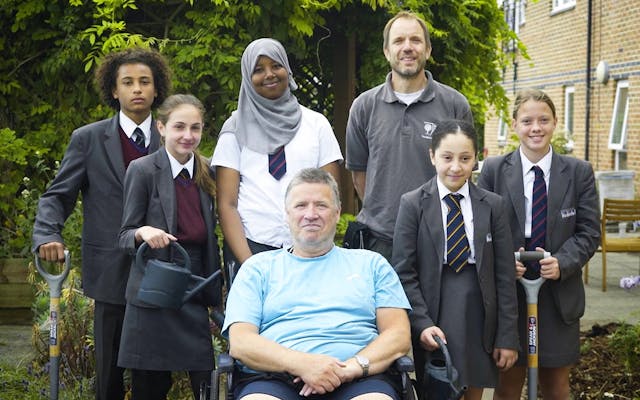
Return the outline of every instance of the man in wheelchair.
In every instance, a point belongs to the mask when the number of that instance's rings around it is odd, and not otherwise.
[[[228,296],[223,334],[229,338],[230,355],[238,361],[240,373],[235,376],[234,399],[292,399],[310,397],[316,399],[400,399],[398,377],[388,371],[393,362],[410,350],[410,328],[407,314],[410,306],[396,273],[383,257],[372,251],[345,249],[335,246],[333,241],[340,212],[340,198],[337,185],[331,175],[320,169],[304,169],[294,177],[287,189],[285,199],[286,214],[293,239],[293,247],[256,254],[244,263],[234,281]]]

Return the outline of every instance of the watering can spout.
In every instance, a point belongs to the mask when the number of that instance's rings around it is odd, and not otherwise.
[[[203,278],[199,276],[193,275],[192,274],[191,279],[198,282],[195,287],[190,290],[186,291],[184,296],[182,299],[182,304],[186,303],[190,300],[208,284],[212,282],[215,279],[221,274],[220,270],[216,271],[207,278]]]

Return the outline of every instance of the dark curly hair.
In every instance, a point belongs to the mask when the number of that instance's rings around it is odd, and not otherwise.
[[[118,100],[114,98],[112,93],[116,86],[117,73],[120,66],[126,64],[143,64],[148,66],[152,72],[157,96],[152,104],[152,108],[159,106],[169,94],[171,87],[171,76],[170,69],[167,62],[164,57],[154,50],[139,48],[132,48],[121,51],[112,53],[106,55],[95,72],[95,82],[99,92],[104,102],[116,110],[120,110],[120,104]]]

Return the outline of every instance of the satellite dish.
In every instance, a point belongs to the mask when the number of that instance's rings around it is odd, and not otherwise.
[[[610,74],[609,66],[607,62],[603,60],[598,63],[598,64],[596,68],[596,78],[597,82],[604,84],[608,82]]]

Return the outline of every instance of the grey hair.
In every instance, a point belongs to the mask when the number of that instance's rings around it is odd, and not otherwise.
[[[304,183],[316,183],[328,185],[333,193],[335,207],[341,208],[339,189],[337,183],[331,174],[320,168],[306,168],[299,171],[293,178],[286,189],[285,196],[285,204],[288,204],[290,192],[294,187]]]

